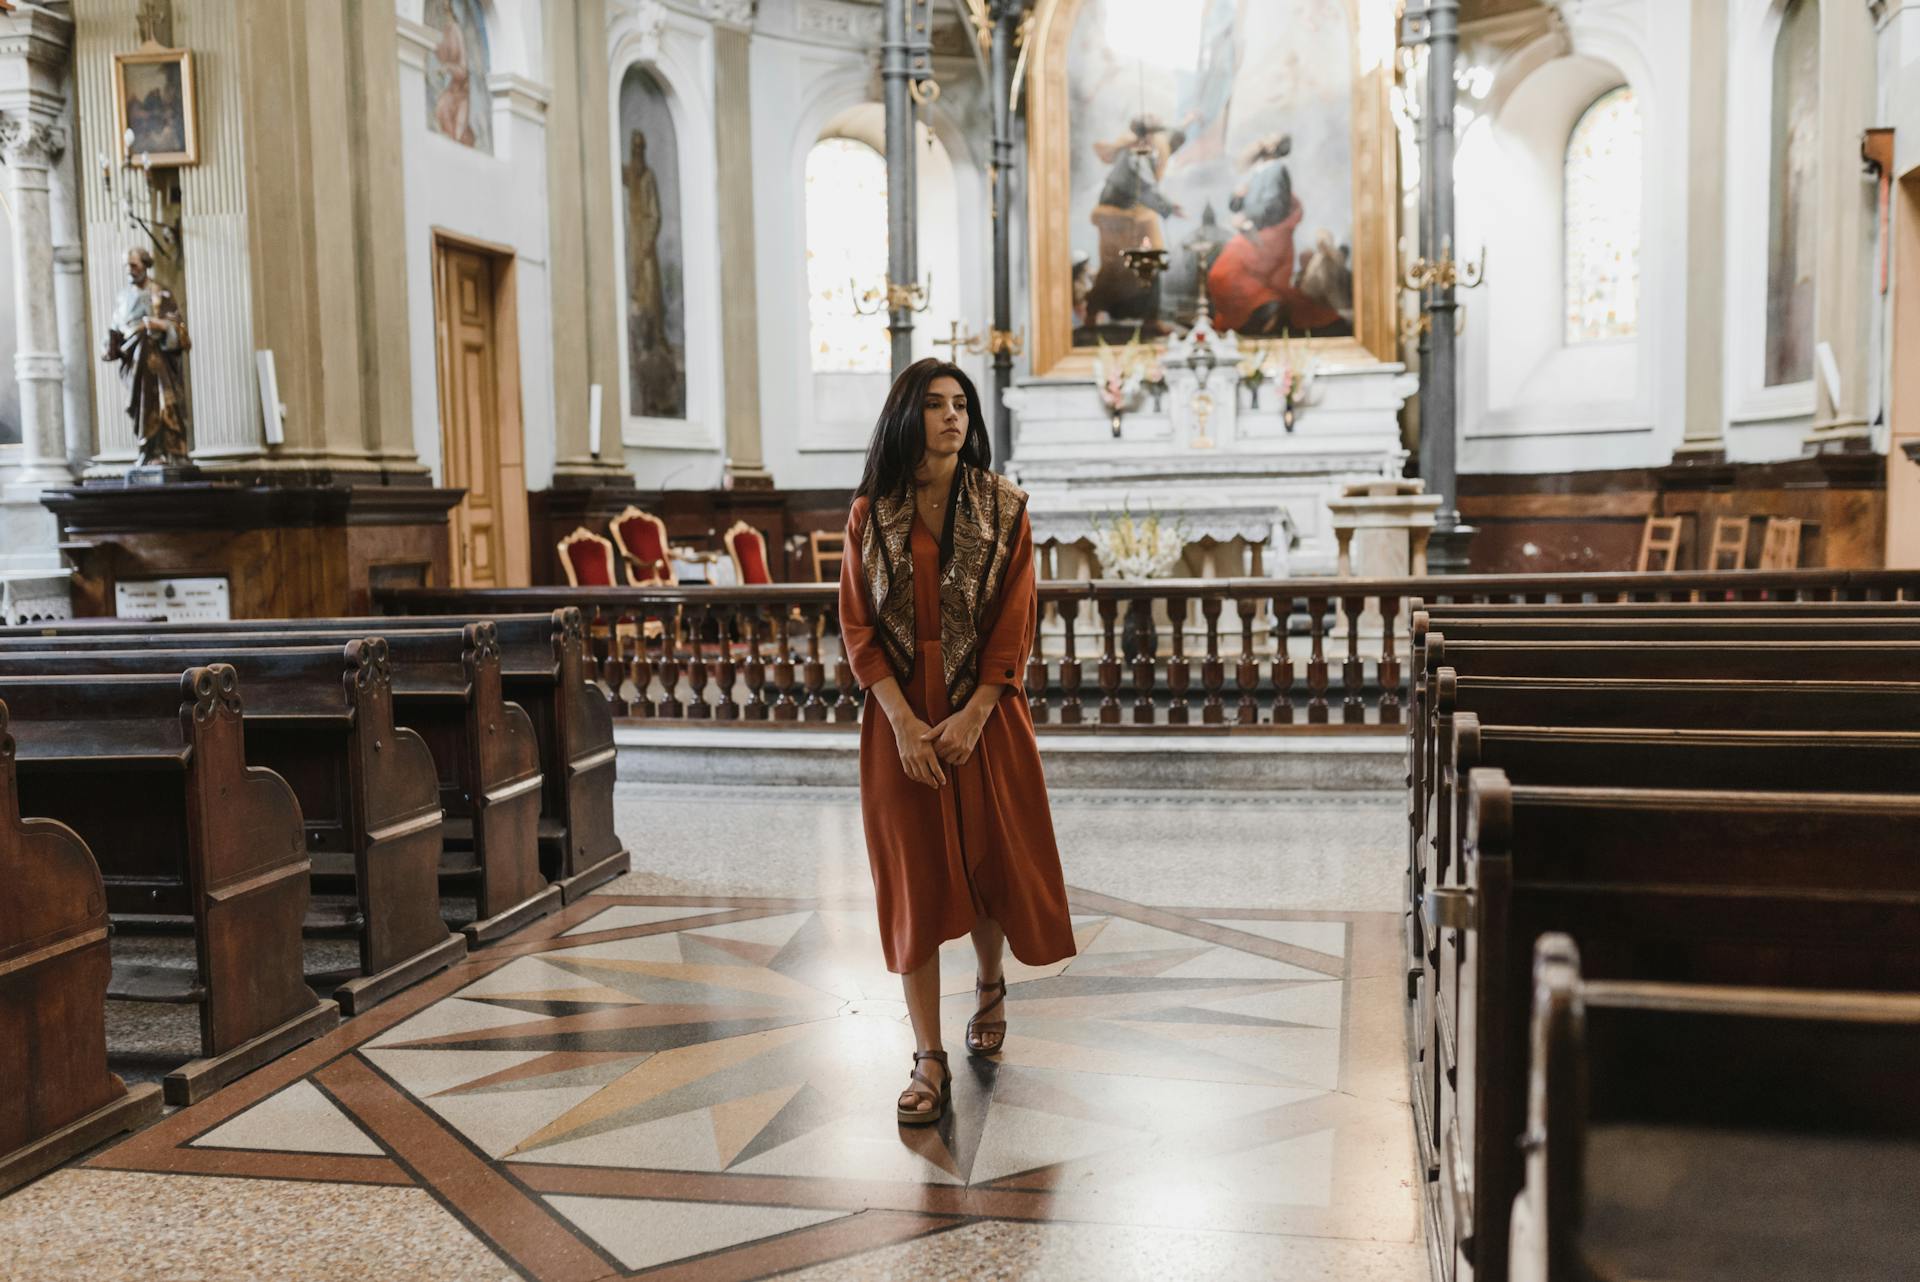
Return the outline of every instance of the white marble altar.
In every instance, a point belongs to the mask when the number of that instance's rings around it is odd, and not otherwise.
[[[1237,369],[1242,354],[1236,338],[1196,331],[1193,340],[1172,340],[1161,357],[1168,387],[1158,407],[1143,391],[1122,418],[1117,440],[1093,378],[1028,379],[1008,390],[1007,402],[1015,414],[1015,446],[1007,470],[1028,493],[1035,541],[1066,546],[1091,537],[1095,523],[1128,507],[1137,517],[1153,510],[1166,521],[1184,521],[1190,547],[1211,539],[1217,549],[1191,552],[1188,571],[1198,576],[1258,573],[1270,576],[1333,574],[1338,556],[1328,505],[1348,484],[1400,476],[1405,462],[1397,416],[1418,380],[1397,363],[1318,367],[1289,431],[1275,387],[1263,386],[1258,410]],[[1088,558],[1075,556],[1053,570],[1065,578],[1085,570]]]

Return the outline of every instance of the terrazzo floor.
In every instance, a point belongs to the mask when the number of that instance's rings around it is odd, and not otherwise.
[[[1079,954],[1049,968],[1009,965],[1009,1041],[999,1057],[955,1060],[953,1109],[938,1127],[898,1128],[891,1113],[912,1049],[898,982],[881,963],[853,793],[679,787],[622,793],[620,820],[638,870],[190,1108],[0,1201],[0,1279],[166,1279],[1035,1278],[1424,1279],[1403,1057],[1395,878],[1400,798],[1055,796]],[[941,953],[950,1051],[971,1008],[972,951],[963,939]]]

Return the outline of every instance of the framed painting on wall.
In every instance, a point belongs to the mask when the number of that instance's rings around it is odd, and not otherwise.
[[[121,163],[160,166],[194,165],[198,163],[197,124],[192,54],[189,50],[168,48],[149,42],[133,53],[114,55],[115,97]]]
[[[1362,59],[1358,0],[1044,0],[1036,19],[1028,83],[1034,374],[1084,373],[1099,343],[1165,339],[1189,331],[1206,305],[1215,329],[1261,339],[1284,335],[1308,340],[1332,360],[1395,359],[1393,293],[1397,159],[1388,103],[1389,58]],[[1121,259],[1125,250],[1164,249],[1167,268],[1149,284]]]

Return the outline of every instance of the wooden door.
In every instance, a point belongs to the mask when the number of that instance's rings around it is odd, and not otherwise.
[[[436,322],[443,484],[468,491],[450,516],[451,566],[455,586],[523,586],[529,582],[528,525],[511,258],[443,239],[436,239]]]

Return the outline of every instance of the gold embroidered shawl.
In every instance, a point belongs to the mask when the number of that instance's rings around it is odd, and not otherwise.
[[[987,615],[999,595],[1027,496],[1003,476],[961,463],[949,500],[943,533],[939,591],[944,682],[953,708],[963,705],[977,686],[978,653],[984,642]],[[911,491],[874,500],[862,530],[860,554],[884,652],[902,684],[911,676],[916,648],[915,597],[911,543],[915,506]]]

